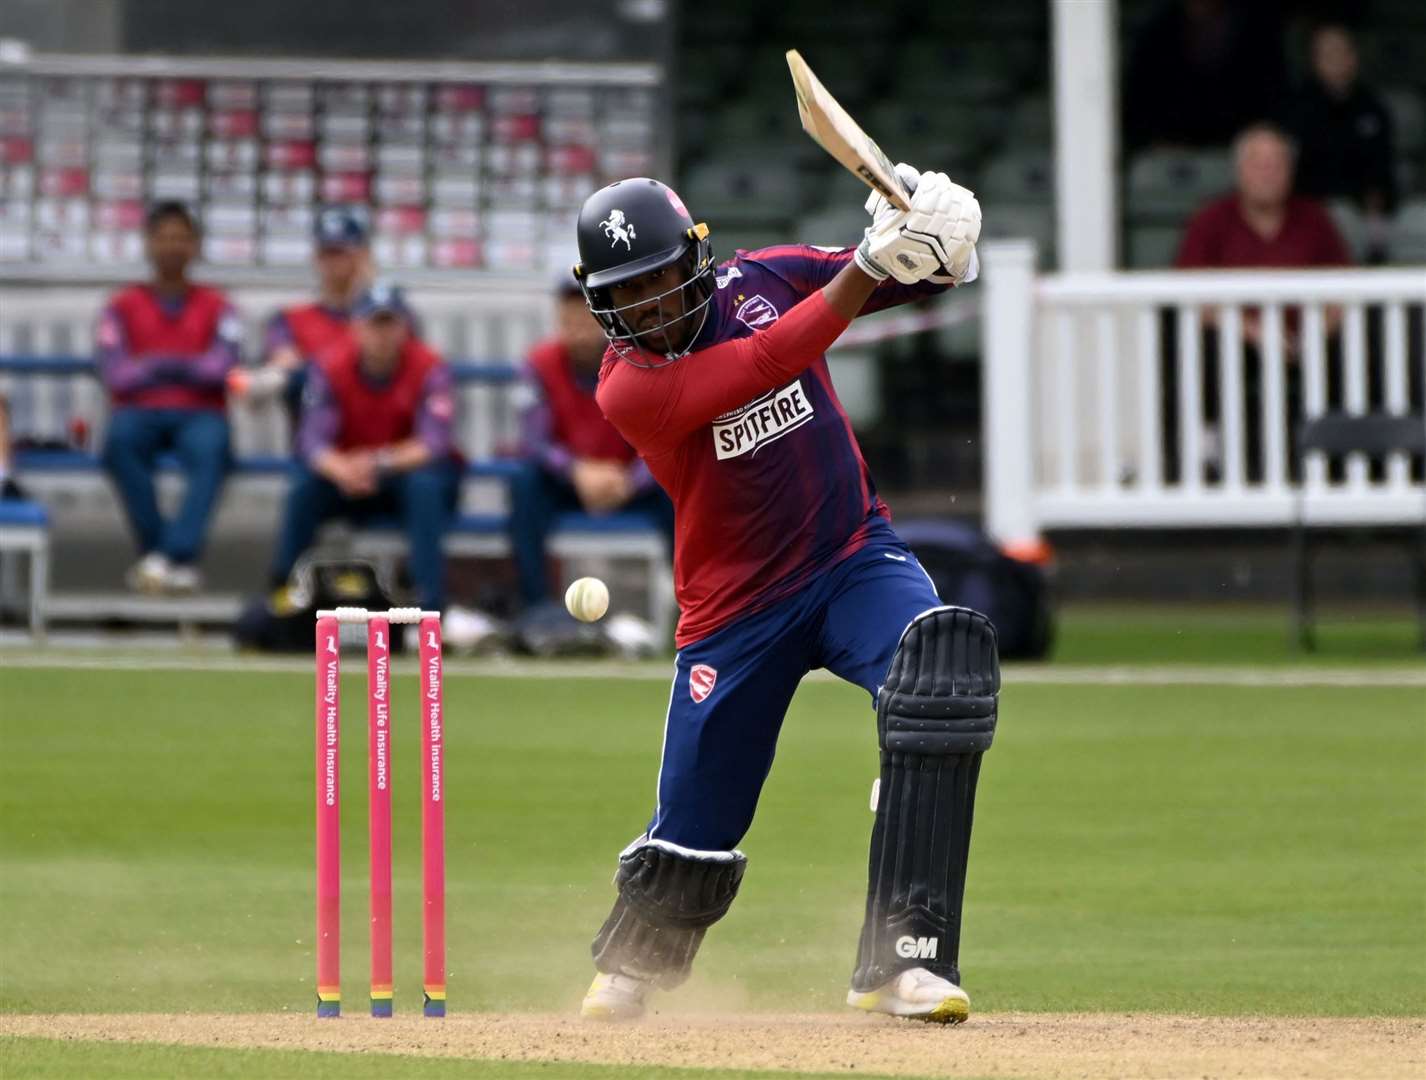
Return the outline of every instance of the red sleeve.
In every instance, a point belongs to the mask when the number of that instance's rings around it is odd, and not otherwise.
[[[1177,269],[1188,269],[1214,267],[1220,264],[1216,252],[1220,230],[1216,205],[1204,208],[1194,215],[1186,226],[1174,264]]]
[[[821,356],[849,325],[817,291],[797,304],[767,330],[705,348],[660,368],[643,368],[617,361],[607,365],[596,396],[602,411],[630,444],[646,457],[668,453],[698,427],[795,377]]]

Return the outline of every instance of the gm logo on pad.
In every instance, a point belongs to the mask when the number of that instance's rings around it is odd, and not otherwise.
[[[894,947],[898,956],[905,959],[936,959],[938,951],[939,939],[935,937],[915,937],[908,935],[904,935],[896,939]]]

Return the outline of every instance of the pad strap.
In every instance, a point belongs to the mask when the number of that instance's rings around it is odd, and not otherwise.
[[[615,883],[620,893],[609,916],[593,942],[592,951],[597,970],[652,980],[669,990],[686,980],[707,928],[724,916],[736,895],[746,866],[746,857],[739,851],[700,851],[642,837],[621,853]]]

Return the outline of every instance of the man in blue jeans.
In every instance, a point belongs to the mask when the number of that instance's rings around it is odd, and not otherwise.
[[[445,598],[445,566],[441,543],[457,498],[459,471],[452,433],[455,405],[451,372],[440,356],[412,333],[412,314],[399,288],[378,282],[359,298],[353,310],[353,335],[318,356],[309,369],[297,442],[298,457],[270,572],[273,586],[281,587],[323,523],[338,516],[359,522],[395,516],[408,536],[410,572],[423,609],[442,609]]]
[[[225,409],[225,379],[238,360],[242,324],[221,291],[192,283],[186,274],[200,247],[197,223],[182,203],[168,202],[155,205],[146,221],[146,252],[154,271],[150,281],[117,292],[101,314],[96,333],[96,365],[112,401],[103,459],[137,541],[139,560],[126,576],[130,588],[149,593],[197,591],[201,583],[196,565],[228,467],[229,435]],[[159,453],[170,452],[177,458],[186,478],[185,496],[176,518],[165,520],[158,506],[154,479]]]

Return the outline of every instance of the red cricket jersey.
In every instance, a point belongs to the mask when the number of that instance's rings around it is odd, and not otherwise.
[[[346,312],[336,312],[320,303],[312,302],[287,309],[282,313],[292,337],[293,344],[303,359],[318,356],[351,336],[349,317]]]
[[[691,353],[659,368],[637,367],[607,352],[596,397],[605,414],[636,449],[675,506],[675,586],[681,613],[676,639],[680,648],[799,590],[811,578],[862,547],[891,517],[875,490],[848,419],[836,395],[823,353],[847,326],[819,291],[853,256],[852,250],[785,245],[739,254],[718,267],[713,303]],[[927,283],[904,287],[891,280],[877,287],[864,312],[937,294],[946,286]]]
[[[674,504],[673,578],[680,610],[676,641],[681,647],[794,593],[820,572],[861,548],[892,516],[876,491],[822,355],[847,325],[819,292],[850,261],[853,250],[786,244],[744,252],[719,266],[709,315],[690,355],[659,368],[636,367],[606,352],[596,397],[605,414],[637,451]],[[877,287],[863,312],[936,295],[945,285],[886,282]]]
[[[359,365],[359,351],[355,338],[340,342],[319,357],[317,362],[331,389],[339,414],[335,445],[341,450],[382,447],[407,439],[414,433],[429,374],[444,361],[420,340],[411,337],[403,348],[396,372],[388,384],[374,385],[362,376]]]
[[[606,359],[597,396],[607,416],[638,449],[653,476],[673,500],[675,511],[675,589],[681,612],[676,638],[679,648],[712,633],[741,614],[757,610],[793,592],[818,568],[841,553],[870,513],[876,512],[863,467],[851,476],[822,477],[813,462],[774,441],[793,432],[822,441],[809,429],[814,419],[833,439],[854,441],[819,374],[807,371],[848,325],[817,292],[796,305],[765,331],[698,350],[662,368],[640,368],[611,356]],[[832,525],[831,550],[810,550],[806,530],[820,519]]]
[[[220,342],[221,333],[236,334],[236,327],[223,327],[225,318],[236,319],[225,295],[215,288],[193,284],[178,306],[166,309],[155,291],[147,284],[136,284],[116,292],[101,317],[97,340],[101,349],[121,349],[136,361],[195,362]],[[212,382],[151,381],[130,389],[110,388],[116,405],[161,408],[224,410],[226,399],[221,377]]]

